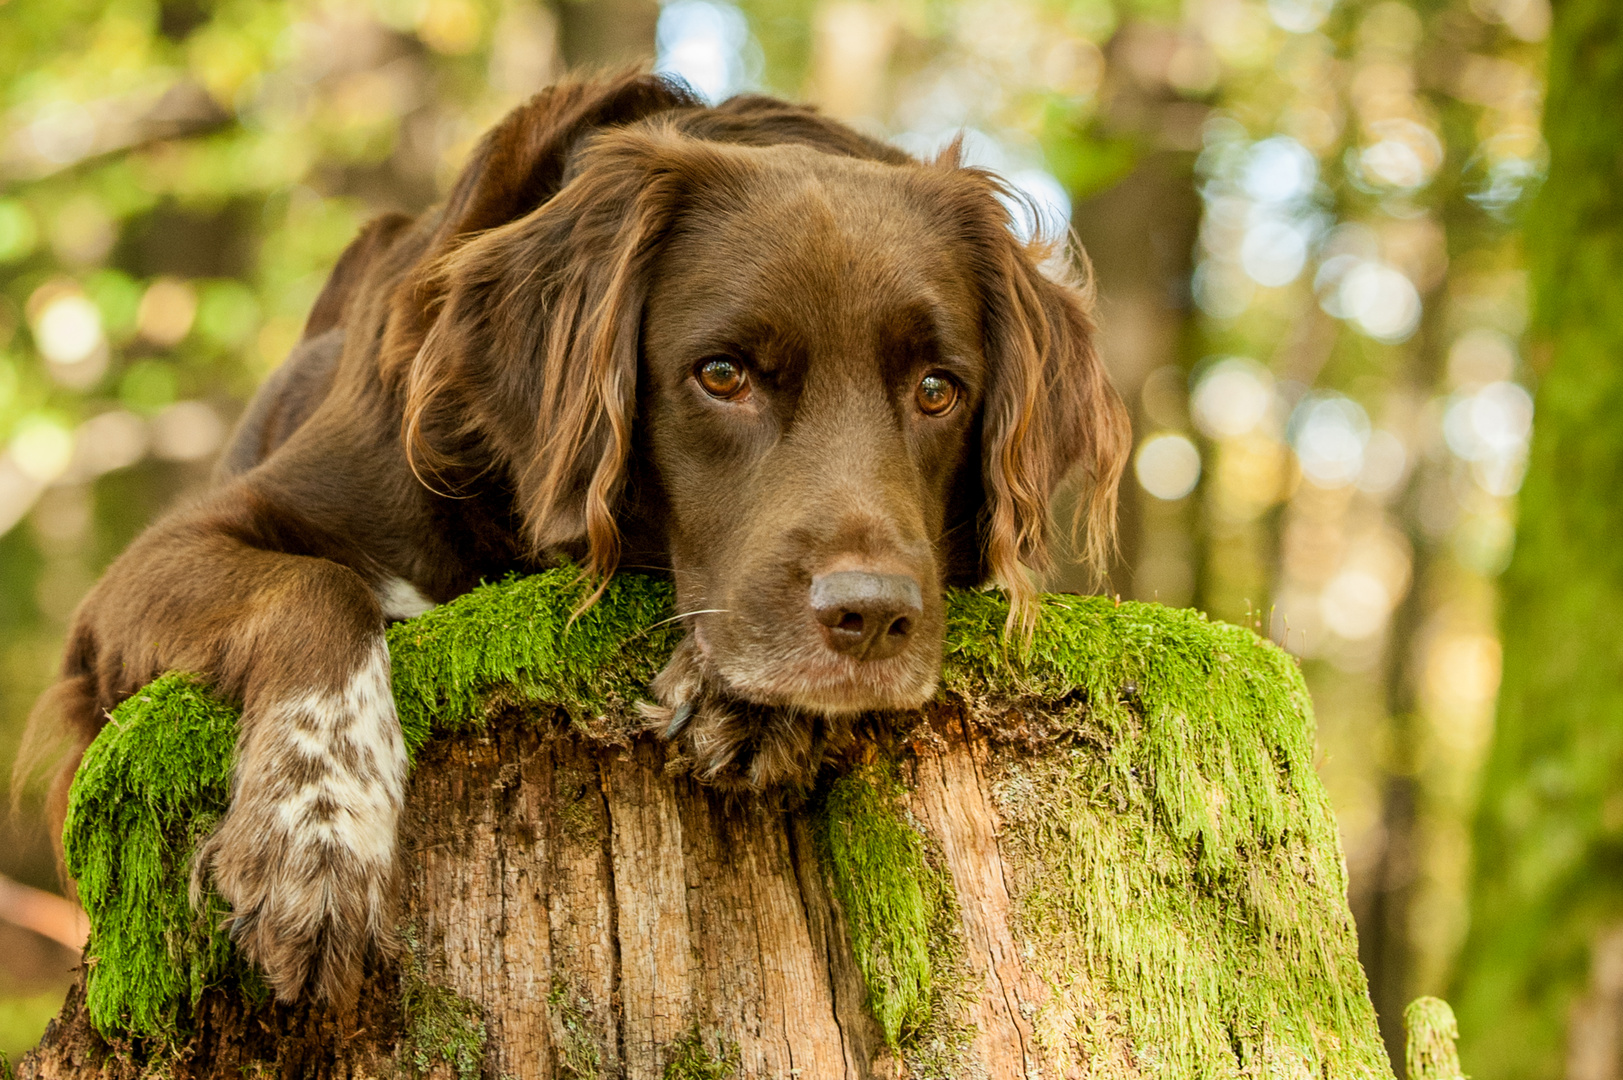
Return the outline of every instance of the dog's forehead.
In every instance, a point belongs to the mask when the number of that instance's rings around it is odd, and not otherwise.
[[[744,149],[734,155],[737,167],[696,179],[687,191],[682,213],[665,247],[661,278],[667,287],[654,289],[653,305],[666,308],[678,323],[757,319],[818,329],[818,323],[852,329],[902,313],[925,313],[946,331],[971,334],[978,324],[973,252],[956,217],[963,212],[964,190],[927,166],[897,166],[786,146]]]

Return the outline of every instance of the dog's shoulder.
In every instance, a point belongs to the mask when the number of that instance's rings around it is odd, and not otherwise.
[[[215,467],[214,478],[217,483],[242,474],[260,463],[287,439],[315,410],[330,390],[345,336],[341,327],[335,326],[321,334],[301,341],[261,385],[234,430]]]

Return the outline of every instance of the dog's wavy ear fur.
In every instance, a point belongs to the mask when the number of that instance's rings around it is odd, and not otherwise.
[[[1011,195],[993,176],[964,168],[978,190],[969,225],[979,255],[977,269],[984,307],[983,336],[990,377],[980,435],[984,497],[980,528],[985,570],[1011,597],[1010,626],[1028,631],[1034,626],[1036,589],[1028,572],[1051,569],[1053,543],[1050,504],[1059,485],[1074,475],[1078,482],[1072,532],[1082,559],[1102,576],[1114,551],[1117,489],[1131,446],[1130,421],[1095,349],[1091,271],[1078,282],[1051,279],[1042,267],[1058,264],[1053,244],[1020,242],[1009,230],[1009,214],[997,200]],[[956,166],[955,154],[943,163]]]
[[[439,236],[442,240],[477,233],[518,219],[561,190],[569,170],[572,152],[584,136],[601,129],[633,123],[660,112],[704,104],[680,83],[635,70],[604,79],[561,83],[547,89],[514,110],[485,136],[460,175],[447,201]]]
[[[680,181],[649,162],[648,138],[611,127],[694,102],[683,91],[650,76],[630,76],[613,83],[557,88],[514,113],[488,138],[447,203],[442,253],[402,287],[395,304],[396,321],[421,320],[421,329],[393,346],[404,403],[403,428],[409,458],[425,484],[449,494],[469,467],[503,469],[511,479],[533,551],[582,548],[587,572],[604,581],[618,563],[619,536],[614,517],[631,445],[641,313],[652,259],[678,201]]]

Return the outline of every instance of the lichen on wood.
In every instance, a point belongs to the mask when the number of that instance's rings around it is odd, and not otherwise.
[[[555,975],[548,998],[553,1028],[553,1044],[558,1047],[558,1066],[562,1080],[600,1080],[603,1066],[600,1046],[603,1036],[600,1026],[594,1023],[588,1005],[564,977]]]
[[[414,926],[407,925],[402,935],[404,947],[400,976],[400,1015],[402,1023],[402,1062],[417,1076],[427,1075],[434,1066],[442,1064],[450,1068],[458,1080],[478,1080],[482,1070],[487,1034],[478,1006],[429,977]]]
[[[998,1000],[1010,1037],[1060,1075],[1225,1077],[1269,1073],[1358,1077],[1390,1076],[1358,965],[1334,820],[1312,767],[1312,712],[1295,663],[1251,632],[1153,605],[1050,596],[1029,642],[1002,636],[1007,604],[997,593],[956,592],[950,597],[942,698],[922,713],[868,719],[858,761],[840,762],[794,815],[744,814],[762,825],[805,817],[839,913],[832,948],[849,949],[883,1043],[918,1077],[971,1075],[988,1034],[986,1001]],[[561,849],[591,867],[605,829],[633,827],[605,809],[639,795],[614,777],[654,784],[659,752],[637,731],[633,705],[682,632],[669,625],[670,587],[658,579],[620,574],[598,604],[571,620],[583,586],[567,568],[485,587],[388,632],[396,694],[410,749],[419,757],[432,737],[485,738],[493,718],[530,723],[620,757],[594,773],[580,751],[554,752],[544,786]],[[106,1034],[182,1039],[201,990],[244,975],[215,923],[220,904],[196,914],[184,902],[188,850],[225,808],[235,718],[192,679],[169,675],[121,706],[88,757],[75,786],[66,843],[92,923],[88,985],[93,1023]],[[554,957],[540,984],[554,1076],[612,1074],[606,1053],[642,1053],[596,1025],[627,1023],[615,1008],[588,1023]],[[756,1075],[728,1058],[723,1003],[684,998],[711,1064]],[[698,836],[706,814],[699,789],[680,788],[651,819]],[[955,791],[980,808],[941,803],[940,764],[967,771]],[[665,1044],[668,1063],[686,1060],[681,1039]],[[994,867],[976,894],[964,878]],[[973,836],[942,816],[962,812]],[[801,876],[807,918],[817,904]]]
[[[670,1045],[662,1080],[730,1080],[737,1072],[736,1049],[719,1040],[715,1040],[717,1044],[713,1048],[696,1025]]]

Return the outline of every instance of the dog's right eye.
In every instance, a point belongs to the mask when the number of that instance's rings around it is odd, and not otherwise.
[[[931,417],[946,416],[956,405],[960,396],[959,384],[949,376],[933,371],[922,378],[915,391],[915,398],[920,411]]]
[[[735,399],[741,397],[748,389],[747,375],[742,365],[736,361],[725,357],[715,357],[702,362],[697,369],[696,376],[700,384],[711,396],[722,399]]]

